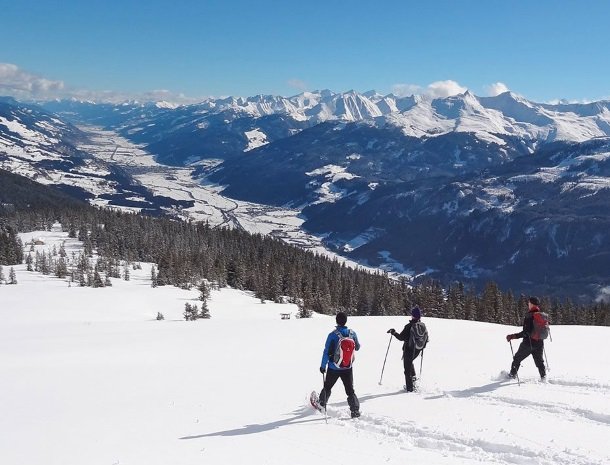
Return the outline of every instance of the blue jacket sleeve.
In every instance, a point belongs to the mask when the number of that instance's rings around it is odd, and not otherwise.
[[[355,349],[357,352],[360,348],[360,345],[359,340],[356,333],[352,330],[352,332],[355,344]]]
[[[327,338],[326,341],[322,357],[321,366],[321,368],[326,368],[329,361],[329,353],[331,344],[333,337],[333,333],[330,333]]]

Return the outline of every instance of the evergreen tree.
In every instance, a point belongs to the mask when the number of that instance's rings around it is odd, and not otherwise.
[[[502,301],[498,287],[495,282],[492,281],[487,283],[484,290],[479,308],[479,314],[477,320],[479,321],[498,322],[503,311],[502,306]]]
[[[201,309],[199,314],[198,315],[199,318],[207,319],[211,318],[211,317],[207,303],[207,300],[203,300],[201,305]],[[196,310],[196,305],[195,308]]]
[[[31,253],[28,253],[25,260],[26,266],[26,270],[31,272],[31,271],[35,270],[33,268],[33,259]]]
[[[104,287],[104,283],[98,270],[96,269],[95,268],[90,286],[95,288]]]
[[[199,300],[203,302],[205,302],[209,299],[210,295],[210,290],[207,284],[202,280],[198,287],[199,292],[200,292],[199,296]]]
[[[0,284],[1,284],[5,281],[5,277],[3,272],[3,268],[1,264],[0,266]]]
[[[57,264],[55,268],[55,274],[57,277],[62,279],[66,277],[68,273],[68,269],[64,258],[60,256],[60,257],[57,262]]]
[[[199,315],[198,314],[198,309],[197,305],[191,305],[189,302],[185,303],[185,309],[183,314],[186,321],[193,321],[197,319]]]
[[[13,285],[18,283],[17,280],[16,273],[13,267],[11,267],[9,273],[8,284],[13,284]]]
[[[298,307],[298,312],[297,317],[300,318],[310,318],[313,316],[313,312],[309,309],[304,306],[302,301],[299,301],[297,305]]]
[[[151,287],[156,288],[158,285],[157,274],[154,264],[151,268]]]

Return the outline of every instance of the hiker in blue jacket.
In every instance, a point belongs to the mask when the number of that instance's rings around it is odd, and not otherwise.
[[[320,371],[322,374],[326,373],[323,387],[319,395],[319,402],[322,407],[325,407],[327,402],[330,397],[332,389],[338,379],[342,380],[347,396],[347,401],[350,408],[352,418],[360,416],[359,408],[360,404],[353,387],[353,379],[352,364],[354,356],[353,351],[359,351],[360,345],[356,333],[345,326],[347,321],[347,315],[343,312],[339,312],[336,316],[337,327],[329,334],[326,340],[321,362]]]

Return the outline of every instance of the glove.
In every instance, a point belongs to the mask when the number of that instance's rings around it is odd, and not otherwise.
[[[326,371],[327,370],[323,367],[319,367],[321,368],[319,369],[320,373],[324,374]]]
[[[514,335],[512,334],[510,334],[506,336],[506,340],[508,341],[512,341],[510,340],[514,339]]]
[[[395,330],[396,329],[392,328],[388,330],[387,333],[392,334],[396,333],[395,332]]]

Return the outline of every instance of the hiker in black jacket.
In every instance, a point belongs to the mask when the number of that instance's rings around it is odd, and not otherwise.
[[[412,336],[413,325],[421,320],[421,311],[418,307],[414,307],[411,311],[412,319],[404,328],[400,333],[396,332],[393,328],[387,331],[399,340],[403,341],[403,359],[405,379],[406,383],[405,388],[407,392],[414,392],[414,381],[417,379],[413,362],[419,355],[427,343],[428,335],[424,324],[425,338],[422,347],[418,348]]]
[[[530,297],[528,301],[528,312],[524,318],[522,332],[507,335],[505,340],[510,341],[514,339],[524,338],[514,356],[509,375],[512,378],[516,378],[521,362],[531,354],[538,369],[542,380],[546,380],[546,370],[543,358],[544,343],[543,339],[539,339],[532,337],[534,333],[534,313],[540,312],[539,301],[537,297]]]

